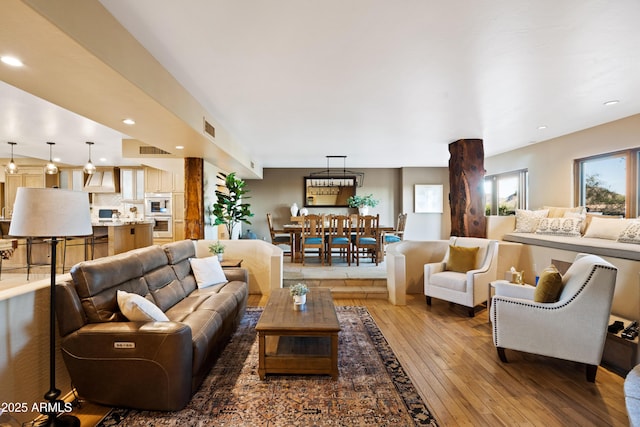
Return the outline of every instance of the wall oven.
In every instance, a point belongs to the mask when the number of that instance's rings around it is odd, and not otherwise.
[[[145,217],[166,216],[172,216],[171,202],[172,198],[172,193],[145,193]]]
[[[153,238],[173,238],[172,227],[172,217],[154,216],[147,219],[154,221],[153,230]]]

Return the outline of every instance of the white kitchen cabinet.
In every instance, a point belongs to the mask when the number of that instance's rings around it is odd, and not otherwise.
[[[120,168],[121,176],[121,183],[120,183],[122,195],[122,200],[128,202],[140,202],[144,200],[145,184],[145,176],[143,168]]]
[[[59,182],[60,188],[65,189],[76,191],[82,191],[84,184],[84,179],[85,175],[83,169],[73,169],[61,168],[59,174]]]

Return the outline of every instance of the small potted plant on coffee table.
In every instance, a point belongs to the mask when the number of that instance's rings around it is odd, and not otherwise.
[[[209,246],[209,250],[212,254],[217,255],[219,261],[223,261],[223,255],[225,248],[225,246],[219,241],[217,241],[210,245]]]
[[[306,303],[306,295],[309,291],[309,289],[304,283],[298,283],[290,288],[290,294],[293,298],[296,305],[301,305]]]

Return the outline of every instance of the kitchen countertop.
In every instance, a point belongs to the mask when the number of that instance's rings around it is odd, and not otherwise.
[[[145,220],[126,220],[124,221],[119,221],[97,222],[92,222],[92,226],[96,227],[103,226],[109,227],[118,226],[130,225],[143,224],[154,224],[154,222],[153,221]]]

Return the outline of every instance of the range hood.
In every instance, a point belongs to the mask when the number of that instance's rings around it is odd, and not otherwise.
[[[120,192],[120,172],[119,168],[98,168],[95,173],[89,176],[83,188],[84,191],[94,193],[116,193]]]

